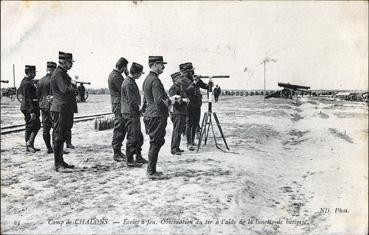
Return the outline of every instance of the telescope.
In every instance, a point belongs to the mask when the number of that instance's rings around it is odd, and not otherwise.
[[[86,84],[90,85],[91,83],[90,82],[86,82],[76,81],[77,84]]]
[[[9,83],[9,80],[1,80],[1,83]]]
[[[231,76],[227,75],[220,75],[208,76],[199,75],[195,76],[201,79],[202,78],[207,78],[211,79],[216,78],[228,78]]]
[[[85,82],[79,81],[72,79],[71,82],[75,84],[86,84],[90,85],[92,83],[88,82]]]
[[[208,111],[204,113],[203,119],[202,121],[200,135],[197,148],[197,152],[199,151],[203,137],[204,139],[204,145],[206,145],[209,135],[209,131],[211,127],[211,129],[213,134],[215,145],[220,150],[225,151],[219,147],[214,131],[213,119],[214,119],[218,128],[220,134],[227,149],[229,150],[229,148],[224,135],[218,118],[216,113],[212,111],[212,97],[213,87],[214,85],[212,79],[223,78],[228,78],[231,76],[227,75],[220,75],[208,76],[198,75],[194,78],[209,78],[208,87],[209,98],[208,101]]]

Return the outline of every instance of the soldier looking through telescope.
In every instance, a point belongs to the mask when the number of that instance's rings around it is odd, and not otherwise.
[[[201,114],[202,99],[202,95],[200,91],[200,88],[204,89],[208,89],[208,85],[205,83],[198,77],[194,75],[194,68],[191,62],[187,62],[179,65],[180,72],[183,76],[191,81],[191,84],[187,87],[186,92],[189,97],[190,101],[188,105],[188,115],[186,119],[186,129],[187,147],[190,151],[194,150],[194,146],[196,146],[194,142],[196,131],[199,125]]]

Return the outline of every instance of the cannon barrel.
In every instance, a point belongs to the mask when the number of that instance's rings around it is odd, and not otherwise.
[[[9,83],[9,80],[1,80],[1,83]]]
[[[287,83],[280,83],[279,81],[278,86],[290,89],[296,90],[301,89],[308,90],[311,88],[306,86],[295,85]]]
[[[219,75],[209,76],[197,75],[197,77],[202,78],[228,78],[231,76],[227,75]]]
[[[90,85],[91,83],[90,82],[86,82],[76,81],[76,83],[82,84],[86,84]]]

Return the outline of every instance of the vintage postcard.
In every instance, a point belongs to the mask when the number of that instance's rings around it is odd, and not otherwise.
[[[1,234],[291,234],[361,235],[368,234],[368,1],[360,1],[54,1],[1,1]]]

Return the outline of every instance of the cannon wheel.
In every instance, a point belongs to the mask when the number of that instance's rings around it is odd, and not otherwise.
[[[292,94],[291,90],[287,89],[283,89],[281,92],[281,97],[285,98],[289,98],[293,95]]]
[[[21,102],[22,102],[23,98],[23,94],[22,96],[20,89],[17,89],[16,92],[16,96],[18,101]]]
[[[88,91],[85,91],[85,101],[87,101],[87,100],[89,96],[89,95]]]

